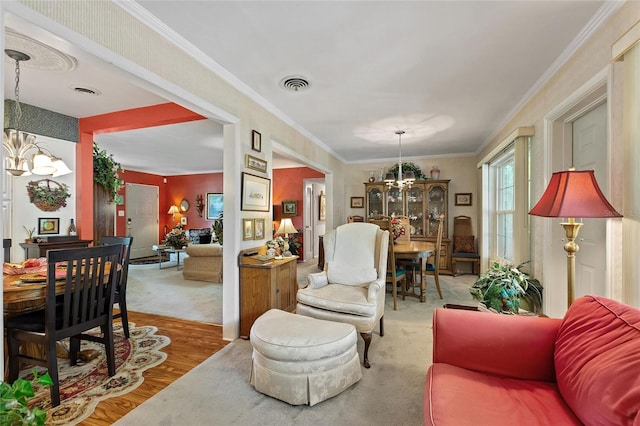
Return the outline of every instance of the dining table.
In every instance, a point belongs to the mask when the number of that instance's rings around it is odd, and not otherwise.
[[[419,265],[419,270],[423,272],[425,265],[426,259],[432,255],[436,245],[432,242],[412,240],[410,241],[397,241],[393,247],[394,253],[396,260],[403,259],[415,260]],[[420,292],[419,296],[420,302],[426,302],[426,282],[423,276],[421,277],[420,284]],[[412,295],[413,293],[408,294]]]

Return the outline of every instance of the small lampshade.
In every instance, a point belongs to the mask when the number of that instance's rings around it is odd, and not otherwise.
[[[40,149],[33,157],[33,162],[32,173],[39,175],[48,175],[53,174],[56,170],[52,163],[51,158],[42,151]]]
[[[391,172],[387,172],[385,176],[385,177],[384,181],[388,183],[395,181],[395,175]]]
[[[177,206],[176,205],[172,205],[169,210],[168,213],[174,215],[179,213],[179,210]]]
[[[52,157],[51,159],[53,167],[55,167],[56,171],[51,175],[54,177],[56,177],[72,173],[72,172],[64,162],[61,158],[56,157]]]
[[[283,218],[280,223],[280,225],[277,231],[275,232],[278,234],[285,234],[285,235],[298,233],[297,232],[297,231],[293,224],[291,219],[287,218]]]
[[[597,183],[593,170],[576,171],[572,170],[553,173],[547,188],[537,204],[530,210],[528,214],[545,217],[588,218],[622,217],[605,198]]]

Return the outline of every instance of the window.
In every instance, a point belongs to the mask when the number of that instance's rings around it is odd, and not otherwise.
[[[495,207],[495,239],[494,243],[495,251],[495,256],[510,262],[514,263],[514,223],[515,201],[515,171],[514,150],[512,146],[510,149],[498,158],[490,166],[494,175]]]

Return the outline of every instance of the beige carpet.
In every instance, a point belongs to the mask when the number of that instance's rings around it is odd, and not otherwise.
[[[473,304],[467,288],[476,280],[474,276],[442,277],[441,283],[444,299],[440,300],[430,278],[426,303],[420,303],[417,299],[399,300],[397,311],[393,311],[391,295],[386,296],[385,337],[374,334],[369,356],[372,368],[363,370],[363,379],[346,391],[313,407],[290,405],[257,392],[250,386],[251,344],[244,340],[236,340],[118,421],[117,425],[155,424],[166,425],[356,425],[422,425],[423,387],[432,354],[431,319],[434,308],[446,303]],[[359,352],[362,359],[363,348],[362,339],[359,339]]]
[[[138,312],[154,314],[196,321],[218,324],[222,324],[222,284],[191,280],[184,280],[182,270],[176,270],[175,262],[163,263],[163,269],[158,269],[158,264],[138,265],[130,265],[127,289],[127,298],[128,310]]]

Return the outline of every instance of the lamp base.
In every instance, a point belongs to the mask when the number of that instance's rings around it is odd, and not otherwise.
[[[292,257],[292,253],[291,252],[287,250],[288,251],[284,251],[282,254],[283,257]]]

